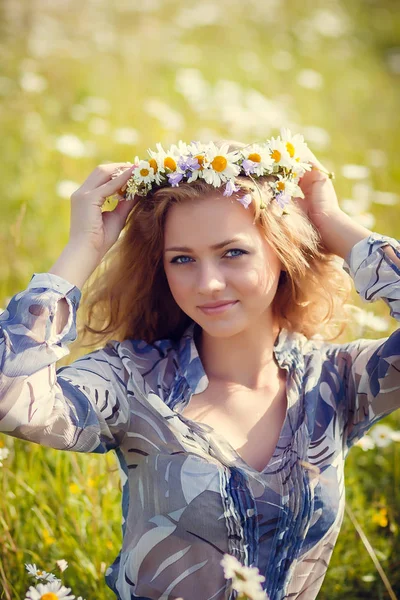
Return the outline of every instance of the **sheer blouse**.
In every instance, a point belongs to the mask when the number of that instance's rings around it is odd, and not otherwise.
[[[261,472],[249,466],[223,436],[208,426],[185,418],[181,413],[193,396],[207,389],[208,381],[193,338],[198,325],[192,322],[178,343],[165,338],[150,344],[140,340],[111,341],[67,366],[57,368],[56,362],[69,353],[68,344],[76,339],[76,316],[82,292],[65,279],[50,273],[34,273],[26,289],[13,296],[0,316],[0,432],[56,449],[99,453],[116,451],[122,483],[122,547],[105,573],[106,582],[120,600],[149,599],[221,600],[236,597],[229,590],[219,561],[226,552],[247,566],[256,566],[265,577],[264,588],[271,600],[315,598],[322,584],[343,519],[345,498],[344,461],[351,447],[378,421],[400,407],[400,329],[381,339],[359,339],[343,344],[326,343],[282,328],[273,348],[278,365],[286,371],[287,412],[273,456]],[[400,271],[382,248],[389,244],[400,259],[399,240],[374,233],[355,244],[342,264],[365,303],[384,299],[394,320],[400,317]],[[58,335],[54,326],[57,302],[65,297],[69,308],[68,322]]]

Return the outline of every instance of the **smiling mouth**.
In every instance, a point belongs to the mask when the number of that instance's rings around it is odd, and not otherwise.
[[[233,301],[215,306],[213,307],[201,306],[197,307],[204,312],[206,314],[220,313],[234,306],[239,301],[235,300],[237,301]]]
[[[222,306],[235,302],[235,301],[231,300],[233,301],[225,301],[213,304],[200,305],[199,308],[216,308],[220,306]]]

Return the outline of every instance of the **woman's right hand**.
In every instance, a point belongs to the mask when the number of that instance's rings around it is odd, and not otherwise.
[[[113,211],[101,211],[106,198],[113,195],[122,199],[124,197],[119,193],[132,174],[133,170],[133,165],[129,163],[111,163],[99,165],[87,178],[84,182],[71,196],[71,216],[69,245],[77,244],[95,252],[101,259],[118,239],[120,233],[124,226],[129,213],[134,205],[134,201],[120,201]],[[113,179],[110,177],[118,168],[124,169],[123,173]]]

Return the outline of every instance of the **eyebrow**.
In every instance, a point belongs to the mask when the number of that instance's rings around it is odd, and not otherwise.
[[[226,240],[225,240],[209,247],[213,250],[216,249],[220,249],[227,245],[231,243],[242,242],[244,241],[240,238],[234,238]],[[192,249],[188,247],[184,246],[173,246],[175,247],[170,247],[165,250],[165,252],[172,251],[192,252]]]

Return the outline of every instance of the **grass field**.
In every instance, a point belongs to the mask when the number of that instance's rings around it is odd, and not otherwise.
[[[307,1],[300,3],[293,0],[186,2],[174,0],[60,1],[0,0],[0,119],[1,135],[0,308],[4,308],[14,294],[26,288],[33,273],[47,272],[69,239],[69,196],[99,163],[133,160],[160,141],[165,147],[176,142],[226,137],[251,143],[278,134],[281,125],[302,134],[320,161],[336,173],[335,185],[342,208],[372,230],[400,239],[400,172],[399,149],[400,121],[400,12],[394,0]],[[103,600],[115,597],[104,585],[104,573],[119,551],[121,540],[120,484],[115,455],[81,455],[44,448],[0,434],[0,445],[9,449],[0,472],[0,599],[21,599],[31,582],[23,565],[30,562],[50,571],[57,559],[65,558],[70,565],[63,578],[76,595]],[[347,504],[370,542],[396,594],[400,599],[400,442],[383,442],[368,451],[356,446],[346,460]],[[347,513],[319,598],[323,600],[353,600],[389,598],[388,592]],[[347,333],[348,340],[358,337],[381,338],[398,327],[383,303],[363,305],[355,296],[354,324]],[[400,429],[400,412],[381,422],[396,430]]]

